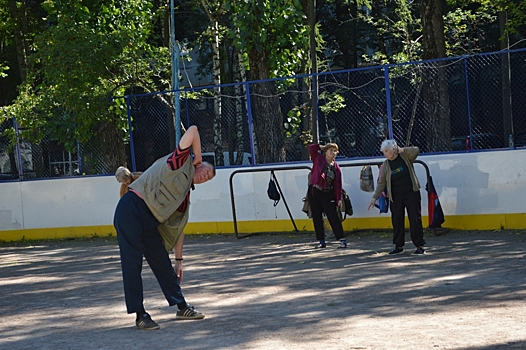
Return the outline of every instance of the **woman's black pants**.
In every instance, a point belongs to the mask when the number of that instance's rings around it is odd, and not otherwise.
[[[334,233],[335,237],[339,240],[344,238],[343,226],[340,217],[340,215],[337,210],[337,205],[334,194],[334,191],[329,191],[325,192],[311,186],[309,186],[308,195],[308,199],[310,207],[317,240],[325,240],[325,232],[323,220],[323,213],[325,213]]]
[[[393,243],[398,247],[403,247],[405,243],[405,209],[407,211],[410,227],[411,238],[413,243],[416,247],[422,246],[426,243],[423,237],[423,231],[421,213],[421,198],[420,191],[413,191],[399,194],[393,194],[393,200],[390,205],[393,229],[394,230]]]

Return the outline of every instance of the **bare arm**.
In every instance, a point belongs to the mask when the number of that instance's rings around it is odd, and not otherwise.
[[[179,143],[179,148],[182,150],[189,148],[187,147],[191,147],[194,155],[194,160],[192,164],[197,165],[202,163],[202,158],[201,145],[200,136],[198,131],[197,126],[193,125],[189,127],[182,137]]]
[[[376,201],[377,200],[373,198],[369,204],[367,210],[371,210],[369,209],[374,206]]]
[[[183,279],[183,271],[182,267],[183,263],[183,254],[184,236],[184,232],[182,232],[174,248],[175,259],[175,269],[176,275],[179,281],[179,283],[181,283]]]
[[[128,185],[123,183],[121,183],[120,192],[120,197],[124,196],[128,191]]]

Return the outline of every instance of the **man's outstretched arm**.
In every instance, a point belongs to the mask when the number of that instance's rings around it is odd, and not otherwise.
[[[183,254],[184,236],[184,232],[182,232],[174,248],[175,260],[175,272],[178,279],[179,283],[181,283],[183,279]]]
[[[197,165],[202,163],[202,158],[201,145],[200,136],[196,125],[191,125],[187,130],[181,138],[179,145],[179,149],[183,150],[191,146],[194,156],[194,160],[192,164]]]

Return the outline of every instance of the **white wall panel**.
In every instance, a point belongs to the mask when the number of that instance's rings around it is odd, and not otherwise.
[[[119,191],[120,185],[113,176],[99,176],[95,177],[80,177],[61,179],[52,179],[36,181],[21,182],[21,193],[23,205],[25,229],[36,228],[65,227],[107,225],[112,224],[114,210],[119,198]]]
[[[6,182],[0,184],[0,230],[13,230],[24,229],[23,220],[23,212],[20,191],[20,182]]]
[[[428,165],[444,211],[446,215],[525,213],[526,203],[526,149],[489,152],[477,152],[466,154],[445,154],[418,157]],[[119,195],[119,184],[113,176],[99,176],[0,183],[0,230],[107,225],[112,225],[113,214]],[[266,196],[270,173],[266,172],[236,174],[233,179],[237,221],[289,219],[283,200],[274,208],[273,201]],[[229,178],[234,169],[218,169],[216,178],[204,184],[197,185],[191,196],[190,222],[219,222],[232,221]],[[307,218],[301,209],[307,186],[307,170],[275,171],[278,181],[294,218]],[[355,212],[354,217],[375,217],[380,215],[377,209],[366,210],[372,194],[361,191],[359,187],[360,166],[342,168],[344,187],[350,195]],[[422,213],[427,216],[426,172],[422,165],[416,163],[415,168],[422,187]],[[369,160],[358,160],[363,164],[384,159],[377,158]],[[379,170],[374,166],[373,173],[376,179]]]

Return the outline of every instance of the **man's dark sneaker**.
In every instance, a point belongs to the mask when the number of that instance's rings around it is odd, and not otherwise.
[[[326,243],[322,242],[321,242],[314,248],[326,248]]]
[[[347,248],[347,244],[345,240],[340,240],[340,243],[338,248]]]
[[[199,312],[192,306],[187,304],[187,306],[183,309],[176,312],[177,319],[204,319],[205,317],[204,313]]]
[[[137,328],[145,330],[156,330],[160,328],[160,326],[154,321],[153,321],[148,313],[145,313],[141,315],[136,319],[136,324]]]
[[[415,250],[414,255],[424,255],[426,252],[424,248],[420,247],[419,247]]]
[[[394,255],[399,254],[404,252],[403,248],[397,247],[396,246],[393,250],[388,253],[390,255]]]

